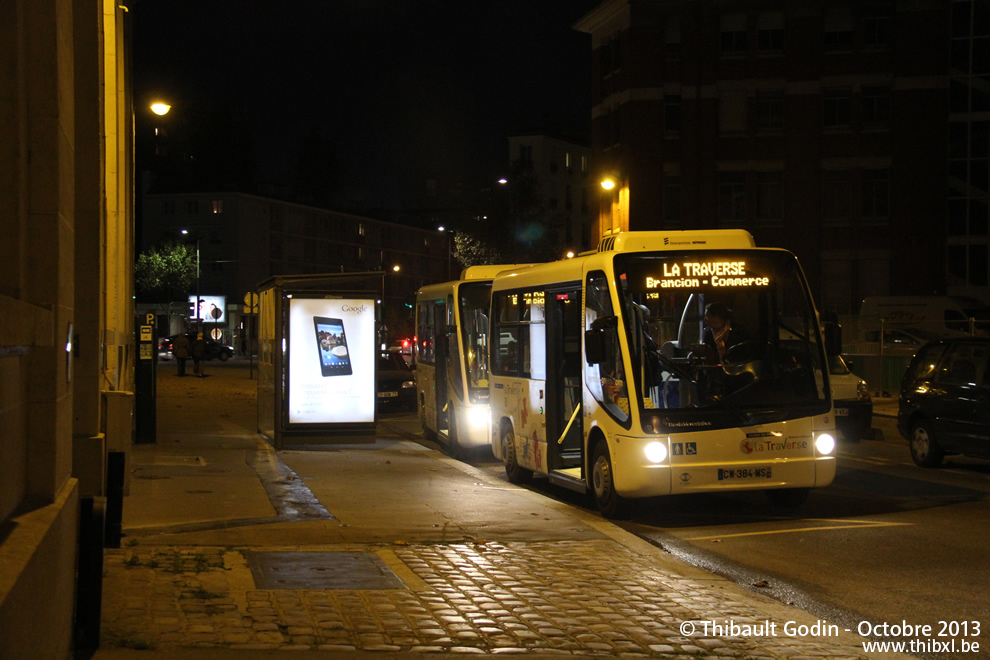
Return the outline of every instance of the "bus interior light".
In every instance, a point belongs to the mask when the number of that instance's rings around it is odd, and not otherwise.
[[[822,433],[817,438],[815,442],[815,446],[819,454],[824,455],[831,455],[835,448],[835,439],[830,433]]]
[[[666,460],[668,453],[667,447],[665,443],[655,441],[648,444],[644,450],[647,460],[656,464],[661,463]]]

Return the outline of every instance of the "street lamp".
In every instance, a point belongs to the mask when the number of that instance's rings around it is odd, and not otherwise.
[[[441,225],[437,227],[438,231],[445,234],[447,241],[447,257],[446,280],[450,281],[451,277],[451,232],[446,230],[445,226]]]
[[[195,310],[197,322],[197,331],[201,331],[202,327],[200,293],[200,284],[201,280],[200,271],[200,238],[197,234],[195,237],[196,245],[196,301]],[[183,229],[179,232],[185,235],[189,235],[190,231]]]
[[[169,112],[171,105],[163,102],[156,102],[151,104],[150,108],[155,114],[159,116],[163,116]]]

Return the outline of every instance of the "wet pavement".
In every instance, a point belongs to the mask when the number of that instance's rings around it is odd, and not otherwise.
[[[132,447],[129,494],[124,501],[122,548],[106,550],[100,659],[123,658],[386,658],[486,654],[612,657],[628,655],[721,658],[866,658],[859,637],[841,630],[829,635],[785,634],[784,624],[815,625],[813,616],[688,565],[600,517],[506,483],[421,444],[403,426],[382,418],[376,442],[276,451],[256,432],[256,386],[246,363],[207,364],[207,379],[177,378],[168,362],[159,366],[157,443]]]

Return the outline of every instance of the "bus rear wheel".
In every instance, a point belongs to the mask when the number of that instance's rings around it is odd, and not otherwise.
[[[515,449],[514,433],[511,426],[506,425],[503,430],[501,442],[502,442],[502,452],[506,475],[509,482],[515,484],[527,483],[532,475],[532,471],[524,468],[519,465]]]
[[[592,457],[591,473],[593,493],[597,506],[602,515],[608,518],[617,519],[625,517],[628,511],[628,501],[616,492],[614,482],[614,472],[606,442],[602,440],[596,444]]]

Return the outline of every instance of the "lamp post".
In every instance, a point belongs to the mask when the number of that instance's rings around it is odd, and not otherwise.
[[[441,225],[437,227],[438,231],[444,234],[446,238],[447,248],[446,252],[447,254],[446,279],[448,282],[451,278],[451,232],[446,230],[445,226]]]
[[[201,306],[200,287],[201,280],[200,271],[200,238],[197,234],[195,237],[196,245],[196,302],[195,309],[197,324],[197,332],[202,331],[202,322],[200,306]],[[189,235],[189,231],[183,228],[180,232],[184,235]]]

